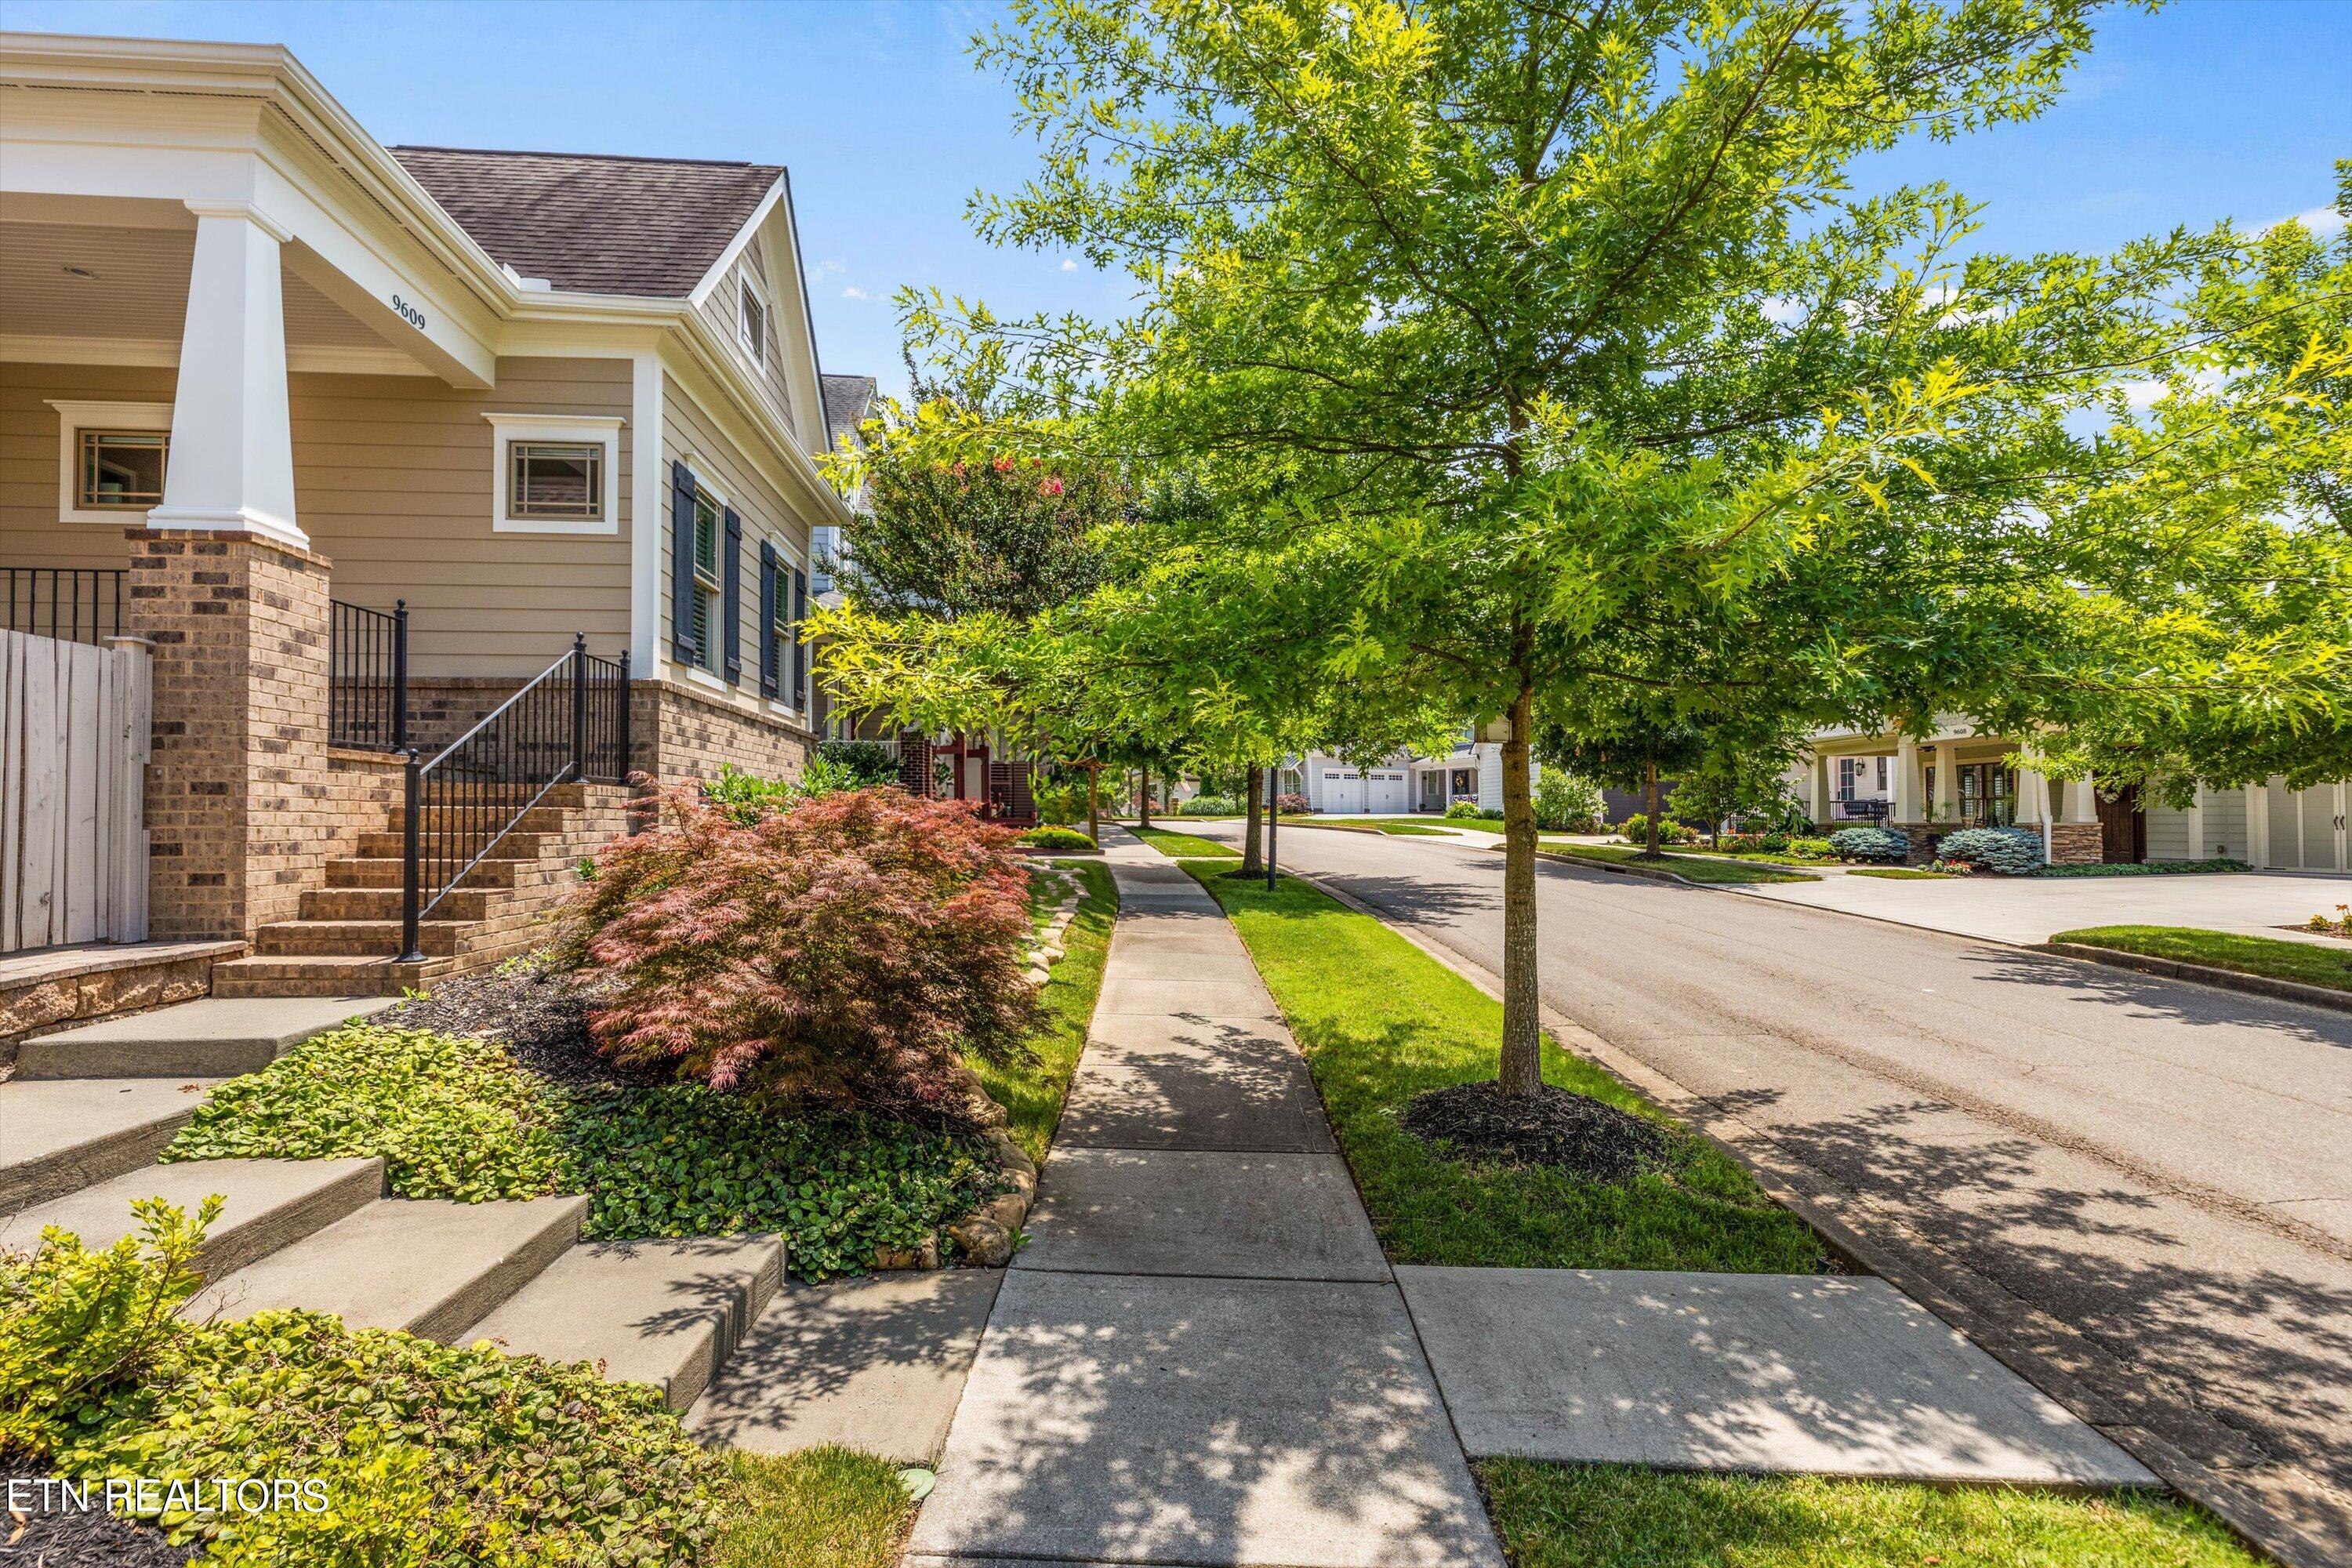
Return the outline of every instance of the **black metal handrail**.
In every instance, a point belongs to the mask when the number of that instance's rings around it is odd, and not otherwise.
[[[0,628],[77,642],[99,644],[121,633],[124,569],[26,567],[11,566],[0,570]]]
[[[337,600],[331,601],[328,742],[340,747],[397,752],[407,749],[408,617],[404,600],[397,600],[391,615]]]
[[[629,659],[625,651],[614,661],[590,657],[581,636],[569,652],[429,761],[409,748],[404,783],[402,960],[422,960],[419,924],[554,787],[568,781],[618,782],[626,777],[629,751]]]

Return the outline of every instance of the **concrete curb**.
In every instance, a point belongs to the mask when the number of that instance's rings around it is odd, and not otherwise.
[[[2078,943],[2049,942],[2026,945],[2032,950],[2081,961],[2338,1011],[2352,1012],[2352,992],[2124,951]]]
[[[1856,1272],[1883,1279],[2147,1466],[2167,1487],[2220,1516],[2259,1556],[2294,1568],[2336,1568],[2329,1550],[2244,1479],[2184,1451],[2155,1431],[2095,1417],[2104,1397],[2055,1361],[2078,1331],[2027,1308],[2014,1325],[1979,1310],[1948,1292],[1874,1242],[1835,1211],[1850,1200],[1778,1159],[1774,1140],[1733,1114],[1717,1120],[1743,1135],[1738,1142],[1692,1121],[1685,1107],[1706,1108],[1708,1100],[1627,1054],[1546,1005],[1541,1009],[1544,1025],[1559,1046],[1608,1070],[1719,1149],[1751,1174],[1769,1196],[1802,1218],[1838,1261]],[[1501,977],[1411,927],[1397,923],[1348,893],[1312,877],[1285,872],[1351,910],[1375,920],[1491,997],[1501,998]],[[1731,892],[1735,889],[1687,883],[1706,890]]]

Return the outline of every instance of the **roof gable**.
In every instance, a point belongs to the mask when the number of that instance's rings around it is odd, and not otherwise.
[[[674,299],[688,298],[784,174],[782,167],[744,163],[397,146],[387,149],[460,226],[496,259],[524,277],[544,279],[557,289]]]

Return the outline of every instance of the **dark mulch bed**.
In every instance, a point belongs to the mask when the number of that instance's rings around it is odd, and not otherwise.
[[[1446,1142],[1459,1154],[1559,1168],[1595,1182],[1622,1182],[1667,1163],[1671,1145],[1668,1133],[1656,1124],[1584,1095],[1546,1084],[1535,1097],[1506,1097],[1492,1080],[1424,1092],[1407,1104],[1402,1124],[1424,1141]]]
[[[569,1085],[651,1086],[672,1081],[667,1068],[616,1066],[595,1049],[586,1019],[592,994],[571,974],[541,961],[520,960],[440,982],[425,997],[404,1001],[369,1020],[386,1026],[463,1036],[485,1034],[497,1037],[519,1064],[554,1082]]]
[[[94,1482],[89,1512],[68,1507],[43,1510],[39,1492],[30,1488],[32,1506],[20,1520],[0,1510],[0,1563],[42,1564],[44,1568],[179,1568],[195,1556],[196,1548],[173,1546],[157,1529],[128,1521],[106,1511]],[[19,1462],[0,1462],[0,1497],[12,1480],[37,1480],[48,1472]]]

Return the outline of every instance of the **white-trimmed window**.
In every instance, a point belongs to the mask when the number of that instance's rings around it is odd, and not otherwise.
[[[769,312],[765,300],[747,268],[739,274],[739,341],[755,366],[764,368],[765,350]]]
[[[60,420],[59,521],[121,525],[162,504],[173,410],[172,405],[52,400]]]
[[[722,502],[707,491],[698,491],[695,502],[691,569],[693,575],[690,629],[698,666],[711,675],[720,674],[719,634],[724,620],[722,563],[724,539]]]
[[[534,415],[492,412],[483,416],[493,426],[493,530],[499,531],[608,535],[617,531],[618,443],[623,419],[617,416]]]

